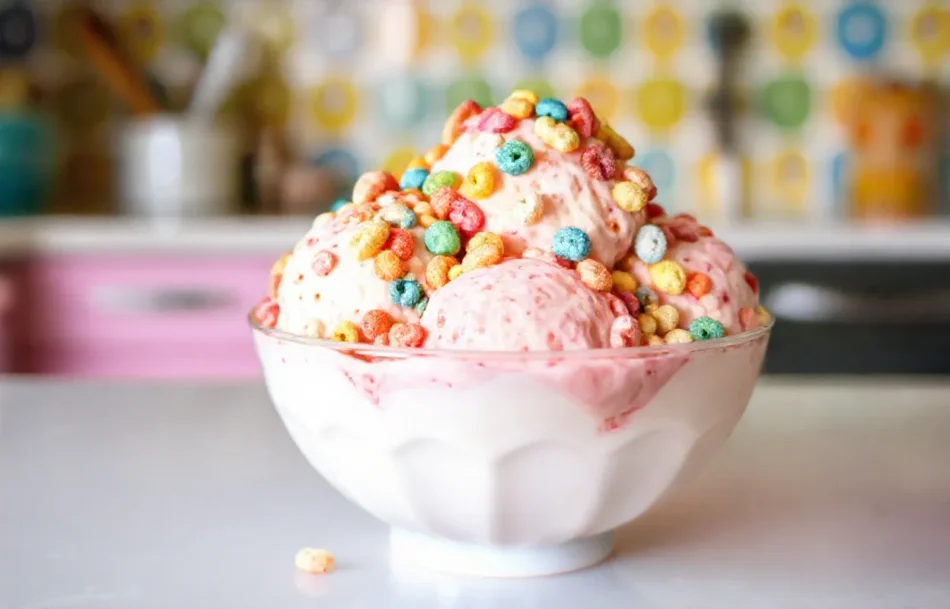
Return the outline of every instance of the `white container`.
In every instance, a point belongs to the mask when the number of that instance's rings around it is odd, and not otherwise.
[[[120,130],[118,148],[118,205],[121,212],[144,217],[170,218],[221,215],[231,213],[236,209],[240,194],[240,151],[238,131],[211,123],[169,115],[153,117],[128,123]]]
[[[438,570],[479,576],[516,577],[556,574],[587,567],[610,556],[613,530],[639,516],[710,461],[736,425],[751,396],[767,346],[769,327],[722,340],[660,347],[579,352],[475,354],[400,350],[359,345],[348,355],[335,343],[291,336],[255,326],[254,338],[271,398],[294,441],[311,464],[344,495],[392,527],[390,547],[395,564],[417,563]]]

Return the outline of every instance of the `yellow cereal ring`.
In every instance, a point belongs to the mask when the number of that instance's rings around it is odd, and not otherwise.
[[[576,131],[566,124],[558,123],[552,118],[548,116],[544,116],[536,119],[534,130],[536,135],[547,145],[561,152],[568,153],[574,151],[580,146],[580,138]]]
[[[488,245],[494,247],[503,253],[504,251],[504,243],[501,237],[495,233],[485,232],[479,232],[470,239],[466,246],[466,251],[470,252],[483,246]]]
[[[648,336],[647,341],[647,346],[659,346],[667,344],[663,337],[654,334]]]
[[[424,156],[419,156],[413,158],[409,163],[406,169],[408,170],[415,169],[429,169],[429,165]]]
[[[671,260],[663,260],[650,266],[650,276],[656,288],[670,295],[678,295],[683,293],[685,289],[687,281],[686,273],[682,266],[676,262]]]
[[[509,98],[523,99],[529,102],[533,105],[535,105],[540,101],[540,97],[534,92],[529,90],[523,89],[513,91],[510,95]]]
[[[620,208],[627,212],[634,213],[640,211],[646,206],[648,197],[646,192],[637,185],[632,182],[626,181],[620,181],[615,184],[612,190],[612,196],[614,200]]]
[[[467,272],[479,268],[487,267],[500,262],[504,251],[491,244],[485,244],[468,252],[465,256],[462,263],[463,272]]]
[[[431,148],[425,153],[424,158],[425,161],[430,167],[440,160],[448,150],[449,146],[444,144],[437,144]]]
[[[428,202],[421,201],[414,205],[413,210],[417,215],[434,215],[434,210]]]
[[[602,140],[614,153],[617,158],[622,161],[627,161],[635,157],[635,150],[626,140],[610,127],[605,121],[601,120],[600,128],[597,134],[597,138]]]
[[[633,292],[638,288],[638,283],[631,273],[620,270],[616,270],[612,273],[613,285],[619,290],[627,292]]]
[[[646,314],[653,316],[656,311],[658,310],[659,306],[657,303],[653,302],[654,303],[649,303],[644,306],[643,309]]]
[[[351,239],[350,244],[351,249],[358,260],[361,261],[367,260],[375,256],[382,248],[389,236],[390,228],[388,224],[382,221],[374,220],[361,223],[357,231]]]
[[[688,331],[684,329],[674,329],[665,334],[664,338],[667,344],[677,344],[688,343],[693,341],[692,337]]]
[[[359,330],[353,322],[347,321],[342,321],[337,325],[331,336],[332,341],[341,342],[354,343],[359,342]]]
[[[483,199],[490,196],[494,193],[496,184],[496,171],[495,166],[488,162],[483,161],[475,164],[468,172],[463,183],[464,194],[472,198],[479,199]]]
[[[651,316],[642,312],[638,317],[638,321],[643,335],[651,335],[656,333],[657,321]]]
[[[426,282],[429,288],[436,290],[442,287],[450,281],[450,271],[456,267],[461,268],[456,258],[452,256],[439,255],[434,257],[428,264],[426,268]]]
[[[450,269],[448,275],[450,281],[457,279],[459,276],[465,272],[465,268],[460,264],[460,265],[455,266]]]
[[[523,196],[516,204],[517,211],[522,221],[526,225],[536,224],[541,218],[544,212],[544,202],[539,194],[531,192]]]
[[[680,317],[679,311],[674,307],[670,305],[662,305],[655,310],[652,314],[657,323],[657,334],[665,335],[677,328]]]
[[[407,270],[405,262],[392,250],[382,250],[376,256],[374,260],[374,271],[377,277],[384,281],[394,281],[404,276]]]
[[[544,139],[545,135],[553,132],[557,124],[555,120],[549,116],[541,116],[536,119],[534,126],[534,133],[543,139]]]
[[[524,98],[510,97],[500,106],[502,111],[516,119],[524,119],[529,118],[534,115],[535,108],[534,103]]]
[[[578,262],[576,269],[579,274],[582,281],[589,287],[594,290],[605,292],[610,291],[613,286],[613,281],[611,273],[607,267],[601,263],[593,259],[589,258]]]

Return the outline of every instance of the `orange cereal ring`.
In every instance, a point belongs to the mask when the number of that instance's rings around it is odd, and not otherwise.
[[[504,243],[501,237],[495,233],[485,232],[479,232],[470,239],[466,245],[466,251],[469,252],[483,246],[488,245],[496,248],[503,253],[504,251]]]
[[[711,288],[711,280],[706,274],[700,273],[694,273],[689,276],[687,280],[686,291],[696,298],[700,298],[708,294]]]
[[[406,230],[394,228],[390,230],[388,239],[384,245],[384,249],[391,250],[401,259],[407,261],[412,258],[414,251],[414,240],[412,234]]]
[[[463,184],[464,193],[468,196],[477,199],[483,199],[489,197],[494,193],[496,184],[496,170],[494,165],[488,162],[483,161],[473,165],[466,175]]]
[[[405,275],[407,268],[405,263],[396,253],[391,250],[383,250],[376,255],[374,261],[374,270],[377,277],[384,281],[394,281]]]
[[[375,341],[377,337],[387,335],[394,323],[390,314],[383,310],[375,309],[367,312],[363,317],[361,323],[361,329],[365,337],[371,341]]]
[[[466,269],[460,264],[453,267],[449,270],[448,277],[450,281],[457,279],[460,275],[464,273]]]
[[[407,166],[406,170],[417,169],[429,169],[429,165],[424,156],[419,156],[412,159]]]
[[[428,150],[424,155],[424,159],[430,167],[440,160],[445,154],[449,148],[449,146],[444,144],[437,144]]]
[[[529,102],[533,105],[536,105],[540,100],[538,94],[533,91],[525,89],[521,89],[515,90],[509,95],[509,98],[523,99]]]
[[[443,187],[434,191],[430,199],[430,204],[434,211],[436,217],[443,220],[447,218],[451,210],[453,204],[459,198],[459,194],[451,188]]]
[[[303,548],[296,553],[295,558],[295,566],[300,570],[309,574],[320,574],[327,573],[334,568],[335,562],[333,555],[326,550],[310,548]]]
[[[473,100],[465,100],[454,110],[445,123],[442,132],[442,144],[447,146],[452,144],[464,131],[464,124],[468,119],[481,113],[483,108]]]
[[[594,290],[605,292],[609,292],[613,286],[613,278],[608,268],[601,263],[593,259],[588,258],[577,263],[576,269],[579,274],[582,281],[589,287]]]
[[[388,191],[399,191],[399,185],[395,178],[387,172],[383,171],[373,171],[362,174],[358,179],[354,187],[352,200],[354,204],[370,203],[375,201],[379,196]]]
[[[434,211],[431,205],[426,201],[420,201],[414,205],[413,210],[417,215],[434,215]]]
[[[362,222],[358,230],[353,236],[350,241],[350,247],[355,257],[360,261],[368,260],[377,254],[387,242],[390,232],[390,227],[387,223],[377,220]]]
[[[398,323],[393,325],[389,332],[389,341],[391,346],[398,347],[407,347],[412,348],[421,347],[425,339],[425,330],[421,325],[414,323]]]
[[[471,250],[466,254],[462,262],[462,272],[467,272],[479,268],[491,266],[499,262],[503,256],[503,250],[491,243],[487,243]]]
[[[457,259],[452,256],[439,255],[431,259],[426,268],[426,272],[425,276],[427,285],[430,289],[436,290],[444,286],[450,281],[449,274],[451,269],[459,264]]]

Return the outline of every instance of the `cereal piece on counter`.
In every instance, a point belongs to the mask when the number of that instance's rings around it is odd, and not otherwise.
[[[553,237],[552,246],[552,252],[559,258],[576,262],[584,259],[589,255],[591,244],[589,236],[581,229],[574,227],[567,227],[558,230]]]
[[[383,335],[387,335],[394,323],[393,319],[386,311],[375,309],[364,314],[361,323],[361,329],[364,335],[368,340],[373,341],[379,336]]]
[[[512,176],[522,175],[530,169],[534,161],[534,152],[530,145],[518,139],[510,139],[497,149],[495,155],[496,162],[502,172]]]
[[[389,333],[389,345],[396,347],[404,347],[412,348],[421,347],[425,340],[425,330],[421,325],[414,323],[397,323],[392,326]]]
[[[667,344],[680,344],[692,342],[692,338],[690,334],[687,330],[677,328],[670,331],[664,335],[664,339]]]
[[[636,280],[632,274],[628,272],[620,270],[616,270],[612,272],[613,285],[616,289],[627,292],[633,292],[637,289],[638,285]]]
[[[608,268],[598,261],[588,258],[578,262],[576,269],[585,285],[594,290],[604,292],[609,292],[613,286],[613,278]]]
[[[353,322],[347,321],[342,321],[335,328],[331,336],[332,340],[337,342],[358,343],[360,337],[358,328]]]
[[[313,264],[314,272],[319,276],[327,276],[335,267],[338,260],[336,255],[332,252],[328,250],[321,250],[315,254]]]
[[[431,259],[427,265],[426,270],[426,282],[429,288],[436,290],[444,286],[450,281],[449,274],[452,268],[459,265],[458,260],[452,256],[438,255]]]
[[[323,549],[303,548],[296,553],[294,562],[297,569],[309,574],[324,574],[332,571],[335,565],[335,560],[332,554],[328,551]]]
[[[702,297],[709,293],[711,289],[711,280],[706,274],[700,273],[694,273],[688,276],[687,282],[686,291],[697,299]]]
[[[424,240],[425,245],[429,252],[438,256],[454,256],[461,249],[461,242],[459,234],[455,226],[449,221],[441,220],[432,223],[425,231]]]
[[[655,286],[660,290],[671,295],[678,295],[684,292],[686,285],[686,273],[682,266],[672,260],[663,260],[650,266],[650,276]]]
[[[724,326],[718,321],[710,317],[698,317],[691,322],[689,326],[689,332],[692,338],[697,341],[722,338],[725,334]]]
[[[661,335],[665,335],[677,328],[680,318],[680,314],[678,310],[671,305],[667,304],[658,307],[656,310],[650,313],[657,322],[657,328],[656,332]]]
[[[393,281],[404,276],[407,270],[406,264],[396,253],[391,250],[383,250],[378,253],[374,259],[374,272],[379,279],[386,281]]]
[[[652,335],[656,333],[657,323],[653,317],[645,313],[641,313],[637,320],[643,334],[646,335]]]

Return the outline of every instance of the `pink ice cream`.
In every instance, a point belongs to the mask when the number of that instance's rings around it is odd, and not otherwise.
[[[421,322],[427,333],[426,347],[488,351],[554,351],[602,348],[608,346],[610,329],[615,316],[608,304],[606,297],[587,288],[574,272],[539,260],[527,259],[514,259],[494,266],[466,273],[432,295]]]

